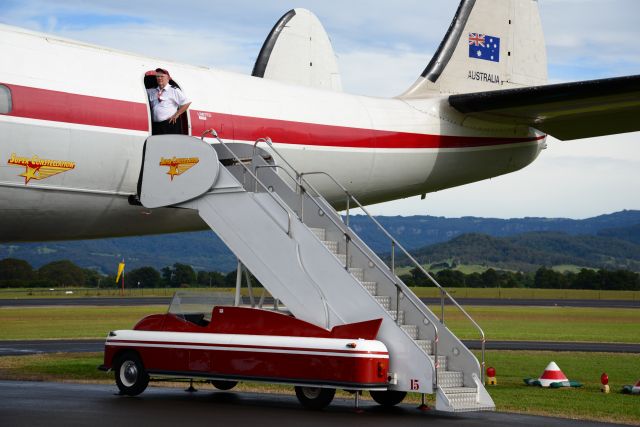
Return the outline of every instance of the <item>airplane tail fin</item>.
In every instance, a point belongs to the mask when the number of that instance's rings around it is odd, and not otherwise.
[[[513,88],[546,84],[547,78],[547,65],[545,43],[538,8],[538,0],[462,0],[448,31],[431,61],[416,82],[398,98],[420,98],[450,94],[469,93]]]
[[[276,24],[265,41],[255,63],[252,76],[293,84],[338,91],[342,90],[341,80],[336,57],[330,40],[324,28],[317,17],[307,9],[297,8],[285,13]]]

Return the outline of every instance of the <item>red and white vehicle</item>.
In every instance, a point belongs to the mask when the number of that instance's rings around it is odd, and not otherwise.
[[[100,370],[114,370],[116,384],[123,395],[137,395],[143,392],[151,379],[170,378],[209,380],[217,389],[229,390],[242,380],[295,384],[296,396],[305,407],[322,408],[330,403],[337,387],[352,390],[369,390],[375,400],[386,405],[399,403],[407,393],[387,391],[389,356],[386,346],[375,339],[383,319],[378,319],[343,325],[327,330],[283,313],[256,308],[215,305],[216,298],[210,294],[177,292],[174,297],[167,313],[150,315],[139,321],[132,330],[119,330],[110,332],[105,343],[104,363]]]

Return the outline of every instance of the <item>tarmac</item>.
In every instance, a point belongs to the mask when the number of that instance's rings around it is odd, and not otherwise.
[[[0,381],[0,426],[103,426],[126,425],[149,426],[215,425],[252,426],[263,425],[323,427],[329,425],[352,425],[356,423],[370,427],[398,425],[404,426],[457,427],[495,426],[500,425],[530,427],[546,426],[551,427],[567,426],[576,427],[615,426],[613,424],[548,417],[492,412],[450,414],[432,410],[424,412],[409,404],[401,404],[390,409],[383,408],[370,401],[361,400],[360,411],[355,411],[353,400],[335,399],[330,406],[320,412],[304,409],[294,396],[260,393],[214,391],[210,385],[202,385],[199,392],[189,393],[177,388],[150,387],[142,394],[136,397],[119,396],[115,385],[75,384],[40,382]]]

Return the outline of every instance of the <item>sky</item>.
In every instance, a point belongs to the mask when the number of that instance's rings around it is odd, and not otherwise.
[[[81,0],[0,0],[0,22],[104,46],[190,64],[209,66],[250,75],[262,43],[276,21],[287,11],[296,7],[307,8],[317,15],[327,30],[337,55],[345,92],[363,95],[390,97],[400,94],[416,80],[437,48],[449,25],[458,5],[458,0],[300,0],[296,1],[282,0],[184,0],[180,2],[137,0]],[[640,209],[640,132],[563,142],[548,137],[548,147],[533,164],[520,171],[488,180],[430,194],[422,201],[419,196],[371,206],[369,212],[380,215],[430,215],[451,217],[472,216],[505,218],[542,216],[551,217],[585,218],[627,209]],[[637,24],[640,13],[640,0],[539,0],[549,63],[549,83],[555,83],[640,74],[640,28]]]

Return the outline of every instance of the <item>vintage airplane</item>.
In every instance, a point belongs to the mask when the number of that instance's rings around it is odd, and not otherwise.
[[[202,229],[206,226],[194,211],[168,208],[149,210],[131,202],[140,176],[143,145],[151,133],[150,112],[145,90],[145,73],[162,65],[192,100],[183,133],[199,137],[206,129],[215,128],[223,140],[251,143],[266,136],[299,171],[320,170],[329,172],[364,203],[374,203],[436,191],[516,171],[531,163],[545,146],[546,134],[564,140],[640,130],[640,76],[547,85],[546,53],[536,0],[462,0],[443,42],[417,81],[393,100],[342,94],[333,50],[324,30],[313,14],[297,8],[281,17],[264,43],[251,76],[174,63],[99,47],[8,26],[0,26],[0,173],[0,241],[34,241],[148,234]],[[334,187],[319,179],[316,183],[327,199],[340,208],[342,199]]]

